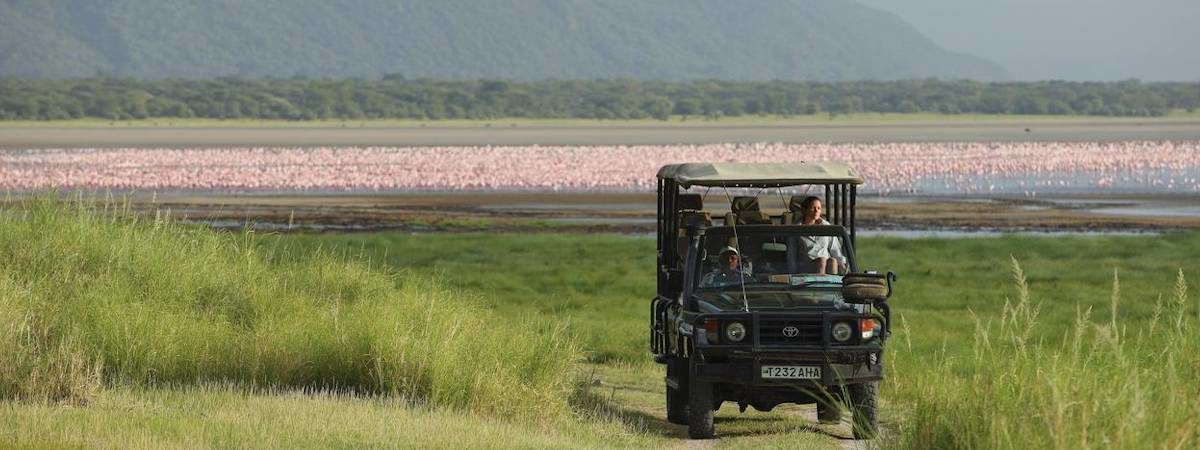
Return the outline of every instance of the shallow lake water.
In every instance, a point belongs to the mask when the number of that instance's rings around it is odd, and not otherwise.
[[[911,193],[933,195],[991,195],[1014,194],[1035,197],[1059,194],[1175,194],[1200,193],[1200,167],[1186,167],[1174,169],[1148,169],[1107,173],[1082,171],[1041,174],[1019,173],[988,175],[963,175],[940,177],[928,177],[915,182]],[[874,192],[866,185],[865,191]]]
[[[922,238],[941,238],[948,239],[971,238],[989,238],[1005,236],[1023,236],[1044,237],[1067,236],[1154,236],[1162,233],[1146,230],[1010,230],[980,229],[976,230],[966,229],[865,229],[858,232],[858,236],[869,237],[893,237],[917,239]]]

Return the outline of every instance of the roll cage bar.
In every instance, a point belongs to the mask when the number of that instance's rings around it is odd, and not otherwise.
[[[855,249],[843,227],[834,225],[777,225],[756,224],[752,225],[737,225],[737,235],[740,237],[770,235],[828,236],[841,238],[845,245],[843,251],[850,264],[850,271],[857,270]],[[726,226],[711,227],[701,232],[707,239],[716,238],[720,239],[734,237],[732,227]]]
[[[740,180],[724,185],[713,182],[681,184],[674,175],[679,170],[671,170],[685,165],[664,167],[659,173],[657,184],[657,227],[658,269],[657,278],[658,296],[666,298],[677,298],[683,288],[684,268],[681,262],[682,256],[678,243],[686,228],[701,225],[680,223],[679,197],[687,187],[694,185],[757,188],[775,188],[805,186],[823,186],[825,193],[824,202],[827,213],[826,218],[830,223],[844,228],[849,255],[853,253],[856,242],[856,207],[857,187],[862,181],[856,177],[832,177],[827,181],[816,179],[792,180]],[[738,231],[761,227],[778,230],[787,225],[738,225]]]

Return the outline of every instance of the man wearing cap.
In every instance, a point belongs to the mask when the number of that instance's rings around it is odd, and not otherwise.
[[[740,264],[740,255],[737,249],[733,247],[727,246],[721,250],[718,259],[718,265],[713,271],[704,275],[700,284],[703,287],[716,287],[741,283],[745,280],[752,280],[752,274]]]

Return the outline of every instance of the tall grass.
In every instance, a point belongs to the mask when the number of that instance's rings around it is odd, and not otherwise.
[[[1196,448],[1200,443],[1200,322],[1195,315],[1182,270],[1178,272],[1172,298],[1159,301],[1150,324],[1130,329],[1123,322],[1119,273],[1113,272],[1108,321],[1093,321],[1091,308],[1078,307],[1075,319],[1068,327],[1038,322],[1042,302],[1031,298],[1025,274],[1015,258],[1011,265],[1016,297],[1006,303],[997,321],[977,318],[970,354],[943,351],[925,356],[914,354],[911,343],[893,342],[892,360],[920,361],[925,367],[906,367],[899,372],[911,382],[892,384],[899,397],[911,400],[911,409],[898,418],[900,448]],[[1049,326],[1059,327],[1062,339],[1035,340],[1035,330]]]
[[[647,299],[654,295],[655,241],[600,234],[549,233],[545,234],[478,234],[470,233],[409,235],[400,233],[357,233],[353,234],[290,234],[279,236],[289,249],[330,248],[353,254],[362,253],[381,263],[444,279],[458,288],[486,294],[487,306],[504,317],[538,317],[563,324],[585,348],[588,359],[593,362],[623,361],[645,362],[647,353],[645,332]]]
[[[320,251],[281,251],[250,233],[219,233],[171,224],[161,216],[151,221],[98,207],[41,199],[18,205],[0,214],[0,398],[84,403],[103,385],[147,386],[228,383],[250,387],[295,388],[400,396],[429,404],[511,416],[535,416],[564,412],[572,384],[571,370],[580,353],[561,330],[530,321],[499,319],[432,279],[370,267],[365,262]]]

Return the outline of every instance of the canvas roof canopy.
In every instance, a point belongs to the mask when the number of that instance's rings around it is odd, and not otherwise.
[[[661,179],[673,179],[684,188],[695,186],[760,187],[779,187],[806,184],[862,184],[862,180],[851,166],[842,162],[820,162],[816,163],[689,163],[668,165],[661,168],[657,176]]]

